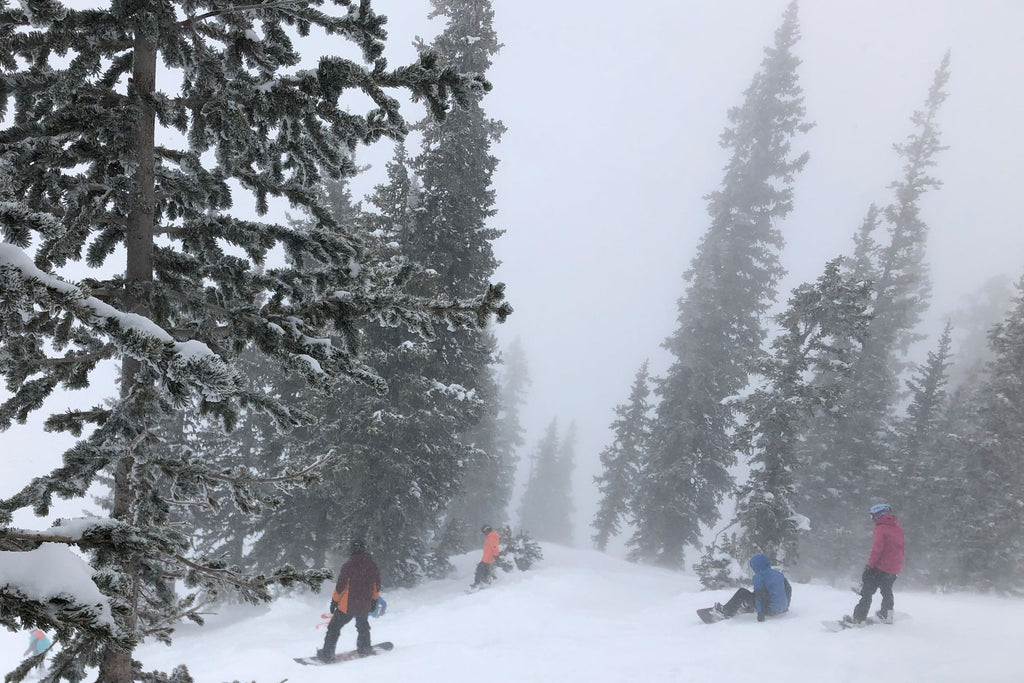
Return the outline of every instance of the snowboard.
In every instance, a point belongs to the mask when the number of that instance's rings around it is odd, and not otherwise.
[[[726,618],[725,616],[715,610],[713,606],[709,608],[704,608],[696,610],[698,616],[704,623],[711,624],[722,620]]]
[[[339,663],[372,655],[360,655],[356,649],[349,652],[337,653],[333,662],[324,662],[315,656],[294,658],[295,662],[305,665],[326,665]],[[383,642],[377,643],[372,646],[374,655],[379,654],[383,652],[392,650],[394,646],[392,642]]]
[[[873,617],[867,617],[865,621],[859,624],[848,623],[841,620],[829,621],[823,621],[822,623],[829,631],[837,632],[852,629],[856,629],[874,625],[883,624],[892,625]],[[893,612],[893,623],[904,620],[909,619],[911,615],[901,612]]]

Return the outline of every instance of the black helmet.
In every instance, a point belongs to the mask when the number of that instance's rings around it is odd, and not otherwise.
[[[484,534],[489,534],[494,529],[489,525],[486,524],[482,526],[481,531]]]
[[[350,545],[350,554],[359,554],[367,552],[367,546],[365,540],[361,538],[356,538],[351,540]]]

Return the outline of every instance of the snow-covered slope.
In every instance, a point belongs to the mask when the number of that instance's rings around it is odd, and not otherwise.
[[[328,593],[281,600],[266,608],[235,608],[212,618],[205,628],[181,628],[171,649],[154,643],[137,652],[147,667],[168,671],[184,662],[198,683],[245,682],[290,683],[360,680],[428,683],[577,682],[595,683],[643,681],[797,683],[885,682],[1018,683],[1024,680],[1024,665],[1017,650],[1024,627],[1024,600],[965,594],[941,595],[896,591],[897,609],[912,615],[899,623],[837,633],[826,631],[819,622],[850,612],[857,597],[847,589],[795,584],[791,613],[760,624],[750,614],[708,626],[697,620],[694,610],[728,598],[730,591],[701,592],[694,576],[638,566],[595,552],[545,546],[545,561],[528,572],[501,573],[490,589],[466,595],[477,555],[458,558],[458,576],[409,590],[384,591],[390,609],[382,619],[371,619],[374,641],[392,640],[397,648],[389,654],[326,667],[302,667],[292,657],[313,654],[322,641],[323,629],[316,626],[329,601]],[[3,633],[0,643],[0,659],[9,664],[16,662],[27,643],[27,635]],[[343,630],[338,650],[354,648],[355,632],[352,623]]]

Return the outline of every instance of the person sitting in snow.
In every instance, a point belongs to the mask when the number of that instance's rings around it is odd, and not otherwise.
[[[870,512],[874,525],[872,549],[862,575],[861,599],[854,609],[852,617],[848,615],[844,616],[843,621],[848,623],[863,624],[870,609],[873,595],[876,590],[880,590],[882,597],[881,607],[877,614],[880,620],[886,623],[892,623],[893,617],[894,598],[892,588],[898,574],[902,569],[904,560],[904,533],[888,504],[882,503],[871,506]]]
[[[485,535],[482,560],[478,564],[476,568],[474,580],[471,588],[477,588],[488,583],[492,580],[494,572],[494,564],[499,554],[499,535],[490,525],[484,524],[480,531]]]
[[[335,651],[341,628],[355,618],[357,634],[357,652],[362,656],[374,654],[371,644],[370,628],[368,616],[376,607],[381,588],[381,579],[379,570],[367,549],[366,544],[362,539],[354,539],[350,545],[350,558],[340,569],[330,607],[332,616],[327,628],[323,647],[317,651],[317,658],[326,662],[333,662],[335,658]]]
[[[51,646],[52,642],[47,636],[45,632],[40,629],[35,629],[30,634],[29,646],[22,656],[31,655],[36,655],[44,653]],[[41,676],[46,672],[44,659],[40,659],[37,669],[38,674]]]
[[[764,622],[767,617],[785,613],[789,608],[792,592],[791,585],[781,572],[772,568],[769,558],[763,554],[758,554],[749,559],[749,565],[754,572],[753,581],[753,591],[741,587],[725,605],[715,602],[714,611],[722,618],[728,618],[740,613],[757,612],[757,622]]]

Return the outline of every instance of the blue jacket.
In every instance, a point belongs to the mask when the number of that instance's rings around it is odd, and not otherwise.
[[[38,654],[47,650],[50,646],[52,641],[47,637],[38,638],[31,632],[29,636],[30,640],[29,648],[26,652],[27,654],[30,650],[32,654]]]
[[[753,581],[755,600],[755,608],[758,613],[776,614],[788,611],[791,589],[783,574],[777,570],[771,568],[769,558],[763,554],[759,554],[752,557],[749,563],[754,572]]]

